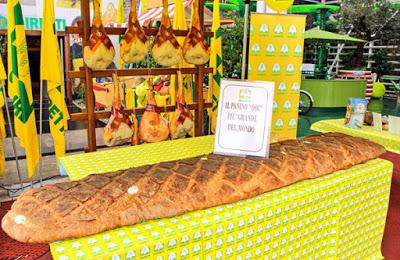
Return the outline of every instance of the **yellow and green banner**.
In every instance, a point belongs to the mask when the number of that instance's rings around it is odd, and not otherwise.
[[[212,100],[213,104],[211,111],[211,132],[215,133],[217,123],[218,105],[218,101],[220,93],[220,87],[221,79],[223,75],[222,56],[222,43],[220,21],[220,9],[219,0],[214,0],[213,11],[213,18],[212,31],[214,32],[214,36],[211,40],[211,48],[210,67],[214,68],[213,79],[209,81],[211,82],[209,89],[211,92],[209,95]]]
[[[4,119],[3,110],[3,106],[5,105],[4,94],[4,82],[7,78],[4,66],[2,61],[2,57],[0,55],[0,176],[4,176],[5,174],[5,158],[3,142],[2,142],[6,137],[5,123]]]
[[[8,75],[8,92],[9,96],[13,101],[14,115],[15,131],[20,141],[20,145],[25,148],[26,152],[28,175],[30,178],[34,175],[36,167],[40,159],[39,146],[38,142],[35,117],[30,74],[28,55],[24,25],[24,20],[21,7],[19,0],[9,0],[7,4],[8,10]],[[46,58],[51,58],[49,54]]]
[[[68,127],[67,121],[69,118],[68,110],[64,98],[64,87],[63,83],[61,61],[57,35],[55,28],[54,4],[52,0],[45,0],[43,10],[43,26],[41,42],[41,80],[47,81],[47,90],[49,98],[49,118],[50,130],[53,138],[56,157],[57,158],[65,155],[65,133]]]
[[[301,82],[301,70],[304,42],[305,16],[284,15],[262,14],[251,14],[248,75],[249,80],[275,81],[275,90],[273,110],[273,117],[271,131],[271,141],[274,142],[296,138],[297,130],[299,93]]]

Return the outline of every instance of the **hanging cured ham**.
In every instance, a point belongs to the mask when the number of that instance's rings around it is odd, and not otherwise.
[[[106,33],[101,20],[100,0],[93,0],[94,14],[91,34],[89,40],[87,44],[84,48],[84,60],[87,66],[92,69],[106,69],[113,61],[115,55],[115,51],[111,41]]]
[[[190,132],[193,127],[194,123],[193,121],[193,117],[185,102],[183,92],[183,84],[182,75],[180,71],[177,72],[178,82],[178,91],[176,99],[176,106],[173,118],[170,124],[170,128],[171,138],[176,139],[187,136],[186,135]]]
[[[163,0],[163,10],[160,28],[154,40],[154,43],[152,49],[152,53],[153,57],[158,64],[162,66],[167,66],[167,67],[171,66],[176,65],[181,61],[182,57],[182,50],[174,34],[168,14],[168,0]]]
[[[113,104],[110,118],[108,123],[105,128],[103,137],[104,143],[108,146],[112,146],[124,144],[131,141],[132,136],[134,132],[134,126],[131,121],[128,114],[125,112],[121,102],[120,93],[120,86],[118,78],[116,74],[113,75],[115,93],[116,93]]]
[[[149,89],[147,105],[144,113],[141,119],[139,127],[139,136],[142,141],[150,143],[162,141],[169,139],[169,130],[167,122],[162,117],[156,104],[156,101],[154,97],[152,78],[149,81]]]
[[[202,27],[200,23],[199,14],[199,0],[194,0],[193,5],[193,13],[192,20],[191,25],[192,23],[191,29],[185,39],[183,46],[183,56],[186,62],[197,65],[202,65],[208,62],[210,58],[210,49],[204,36]]]
[[[136,9],[136,0],[131,0],[131,8],[129,16],[128,27],[123,39],[121,40],[120,47],[120,56],[123,61],[127,64],[136,63],[142,61],[148,53],[150,43],[148,38],[145,33],[138,20]]]

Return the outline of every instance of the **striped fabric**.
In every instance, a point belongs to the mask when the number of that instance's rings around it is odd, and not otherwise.
[[[339,72],[337,78],[344,79],[365,79],[367,82],[366,92],[365,95],[368,100],[372,97],[373,87],[373,82],[372,73],[371,71],[367,71],[347,70],[339,70]]]

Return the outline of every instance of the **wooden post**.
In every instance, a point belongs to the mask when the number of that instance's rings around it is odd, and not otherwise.
[[[196,97],[198,108],[196,111],[195,120],[196,120],[195,127],[195,136],[200,136],[204,135],[204,102],[203,93],[204,71],[204,65],[199,65],[201,66],[196,66],[198,70],[196,76],[195,74]],[[204,0],[199,0],[199,19],[202,30],[204,31]]]
[[[203,66],[197,66],[198,71],[196,75],[195,74],[196,92],[196,99],[198,106],[195,116],[196,123],[195,124],[195,136],[200,136],[204,135],[204,106],[203,89],[204,75]]]
[[[92,152],[96,150],[96,132],[95,134],[96,121],[94,111],[94,98],[93,87],[92,70],[84,63],[85,77],[85,102],[87,114],[87,126],[88,144],[88,148],[84,149],[88,152]],[[83,48],[86,46],[89,39],[91,30],[90,25],[90,0],[81,0],[82,25],[83,27]]]
[[[70,36],[71,35],[67,34],[63,36],[64,42],[64,65],[66,73],[64,74],[65,80],[66,92],[67,100],[67,104],[71,104],[72,102],[72,85],[70,79],[67,72],[71,70],[71,66],[70,42]]]

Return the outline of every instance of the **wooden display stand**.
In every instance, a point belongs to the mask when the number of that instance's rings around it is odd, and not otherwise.
[[[189,109],[195,111],[195,135],[198,136],[204,135],[203,116],[204,110],[213,106],[211,102],[204,103],[203,90],[204,74],[213,74],[213,69],[203,65],[192,68],[151,68],[129,69],[93,70],[85,65],[78,71],[68,71],[68,78],[80,78],[84,80],[85,84],[85,102],[86,108],[83,112],[71,114],[71,120],[78,121],[87,121],[88,148],[85,149],[86,152],[92,152],[96,150],[96,139],[95,128],[97,119],[104,119],[110,117],[110,111],[95,111],[95,101],[93,89],[93,78],[102,77],[111,77],[114,72],[119,76],[130,76],[169,75],[176,74],[179,69],[182,74],[195,74],[195,103],[188,105]],[[90,6],[90,0],[81,0],[81,12],[82,22],[76,27],[66,27],[66,34],[81,34],[84,46],[86,46],[91,33]],[[127,28],[111,28],[105,27],[106,32],[110,35],[124,35]],[[204,0],[199,0],[199,10],[200,22],[204,29]],[[160,107],[160,112],[171,112],[175,110],[175,105]],[[155,36],[159,29],[145,29],[146,36]],[[189,31],[183,30],[174,30],[175,36],[186,36]],[[136,114],[143,114],[144,108],[134,110]],[[204,32],[205,37],[213,37],[213,32]],[[126,110],[129,114],[133,111]]]

